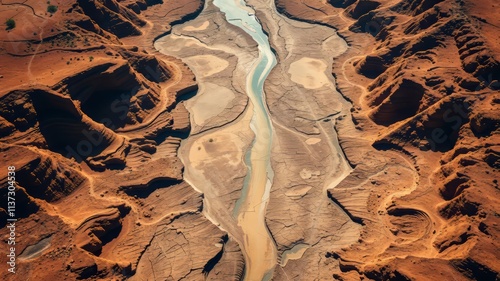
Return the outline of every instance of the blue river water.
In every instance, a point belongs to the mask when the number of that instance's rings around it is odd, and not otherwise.
[[[246,91],[253,108],[251,127],[255,135],[252,145],[246,155],[245,160],[248,170],[240,198],[237,202],[233,211],[233,215],[238,218],[238,224],[242,230],[244,237],[242,248],[245,258],[245,280],[257,281],[270,279],[276,262],[276,251],[274,243],[265,223],[265,214],[273,176],[270,161],[273,129],[265,101],[264,83],[270,72],[276,64],[276,58],[270,47],[269,40],[254,12],[243,0],[214,0],[214,4],[224,13],[228,22],[240,28],[254,39],[258,45],[259,56],[247,73]]]

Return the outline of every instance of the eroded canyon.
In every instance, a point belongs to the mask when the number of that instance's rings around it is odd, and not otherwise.
[[[499,269],[499,187],[500,22],[495,16],[500,9],[496,1],[426,0],[397,1],[381,0],[201,0],[169,1],[129,0],[1,1],[0,16],[7,26],[0,31],[0,80],[1,222],[5,253],[12,232],[8,219],[16,217],[16,273],[7,272],[9,257],[1,254],[3,280],[497,280]],[[15,185],[16,208],[13,217],[7,204],[9,185]],[[15,184],[8,177],[9,166],[15,166]]]

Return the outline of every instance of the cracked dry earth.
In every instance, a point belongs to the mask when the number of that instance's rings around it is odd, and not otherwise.
[[[196,16],[204,6],[199,1],[169,3],[158,5],[144,1],[76,1],[51,1],[59,10],[51,16],[47,12],[47,3],[38,1],[25,1],[21,4],[2,1],[0,12],[2,18],[14,18],[17,26],[11,30],[1,30],[0,101],[1,169],[6,171],[8,166],[16,166],[16,268],[16,275],[4,270],[8,256],[1,255],[1,280],[176,280],[211,279],[230,279],[242,274],[243,261],[238,245],[202,214],[203,196],[183,180],[183,165],[176,154],[181,142],[190,132],[189,114],[183,103],[198,89],[194,76],[187,66],[178,59],[158,53],[153,46],[153,40],[171,29],[170,24]],[[7,211],[7,176],[1,176],[1,238],[8,239],[11,231],[6,227]]]
[[[278,57],[278,63],[267,78],[264,89],[274,131],[271,162],[274,175],[265,218],[278,252],[273,276],[275,280],[298,277],[296,262],[302,264],[300,274],[319,279],[329,278],[336,263],[326,261],[325,252],[351,244],[358,239],[360,227],[327,197],[327,189],[335,186],[351,171],[339,146],[334,126],[337,118],[344,118],[349,115],[350,106],[336,90],[335,80],[329,71],[333,58],[346,51],[347,45],[332,28],[295,21],[278,14],[270,1],[249,1],[270,37],[271,44]],[[241,196],[246,167],[244,161],[244,152],[251,144],[253,136],[249,126],[252,108],[244,92],[246,76],[249,67],[258,55],[255,43],[239,30],[228,23],[212,3],[208,2],[204,10],[196,19],[174,27],[171,34],[159,40],[155,45],[161,52],[181,58],[195,73],[199,86],[199,93],[185,104],[190,111],[193,128],[190,137],[181,145],[180,154],[185,166],[185,179],[204,194],[205,209],[203,213],[224,230],[241,245],[245,235],[239,227],[234,210],[236,200]]]
[[[363,0],[245,0],[243,9],[258,19],[277,61],[264,82],[263,100],[272,132],[266,175],[271,183],[260,200],[245,206],[253,187],[251,152],[258,129],[255,107],[247,92],[250,70],[261,57],[261,46],[211,1],[82,0],[51,1],[59,10],[50,16],[45,2],[28,0],[22,3],[2,0],[0,18],[16,18],[16,29],[0,31],[0,135],[1,171],[16,165],[17,239],[17,275],[1,271],[1,280],[424,280],[498,280],[499,262],[498,170],[500,166],[498,98],[498,21],[485,10],[499,10],[494,1],[417,0],[407,1]],[[0,237],[7,242],[7,177],[1,172]],[[259,253],[264,260],[257,261],[251,238],[260,236],[271,244],[273,254]],[[267,230],[242,225],[244,213],[265,209],[259,218]],[[442,127],[449,140],[435,144],[431,134]],[[461,121],[458,130],[448,123],[450,110]],[[88,153],[82,153],[82,139],[92,145]],[[8,259],[2,253],[0,263],[5,265]]]

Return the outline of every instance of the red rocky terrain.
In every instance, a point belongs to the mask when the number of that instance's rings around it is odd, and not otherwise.
[[[499,4],[494,1],[428,1],[424,0],[406,1],[360,0],[300,1],[276,0],[277,10],[290,18],[334,27],[349,44],[349,50],[333,63],[332,70],[342,94],[353,103],[352,118],[356,129],[338,124],[340,143],[355,169],[351,175],[329,192],[329,196],[342,207],[351,218],[363,225],[363,232],[358,242],[340,251],[331,252],[328,257],[339,261],[339,270],[331,274],[341,280],[497,280],[500,269],[498,243],[500,216],[499,202],[500,128],[500,21],[496,15],[500,10]],[[394,152],[407,158],[409,174],[397,166],[401,165],[394,157],[381,166],[380,157],[388,157]]]
[[[258,56],[255,41],[227,22],[211,1],[99,0],[4,1],[0,2],[0,20],[6,25],[0,29],[0,231],[2,242],[0,280],[241,280],[245,270],[241,228],[232,212],[246,176],[245,151],[253,141],[245,92],[246,72]],[[263,222],[277,254],[272,269],[273,280],[445,280],[498,280],[500,238],[500,136],[500,5],[497,1],[429,0],[275,0],[277,16],[271,2],[250,0],[279,61],[265,85],[267,108],[275,129],[271,163],[275,173]],[[8,244],[15,232],[15,265],[9,265]],[[196,93],[200,84],[199,105],[184,103]],[[15,190],[15,210],[8,208],[9,190]],[[153,47],[155,40],[170,34],[161,45],[162,54]],[[203,211],[209,198],[213,214]],[[199,114],[198,118],[190,119],[188,109]],[[182,148],[189,153],[181,163]],[[184,55],[182,60],[163,53]],[[190,186],[193,181],[206,195]],[[312,24],[295,23],[281,16]],[[15,169],[15,181],[7,174]],[[180,25],[195,18],[193,25]],[[6,270],[15,266],[16,275]],[[16,217],[15,225],[6,221]]]
[[[12,228],[6,228],[7,210],[8,166],[15,166],[15,230],[16,274],[11,274],[6,268],[9,257],[1,255],[2,270],[0,280],[122,280],[130,277],[141,280],[206,278],[214,280],[213,274],[237,275],[242,271],[242,258],[237,244],[202,215],[202,196],[182,180],[183,166],[177,156],[177,147],[190,131],[189,115],[182,102],[196,91],[197,85],[193,74],[180,60],[160,54],[153,47],[154,39],[169,32],[172,24],[195,17],[203,7],[203,1],[119,1],[113,0],[29,1],[1,1],[0,12],[1,20],[13,19],[15,27],[7,26],[0,30],[0,112],[1,190],[1,238],[7,243]]]

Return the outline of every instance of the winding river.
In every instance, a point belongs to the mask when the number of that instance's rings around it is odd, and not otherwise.
[[[264,81],[276,63],[276,59],[270,47],[268,39],[253,11],[243,0],[214,0],[214,4],[224,13],[228,22],[239,27],[248,34],[258,43],[259,57],[248,72],[246,84],[246,91],[253,106],[253,112],[251,128],[256,135],[250,150],[245,157],[248,171],[241,197],[237,203],[234,212],[238,219],[238,224],[242,229],[244,234],[243,249],[246,261],[245,274],[245,280],[271,280],[273,269],[276,264],[277,250],[265,223],[265,215],[273,174],[270,164],[270,156],[273,130],[265,102],[265,96],[263,90]]]

